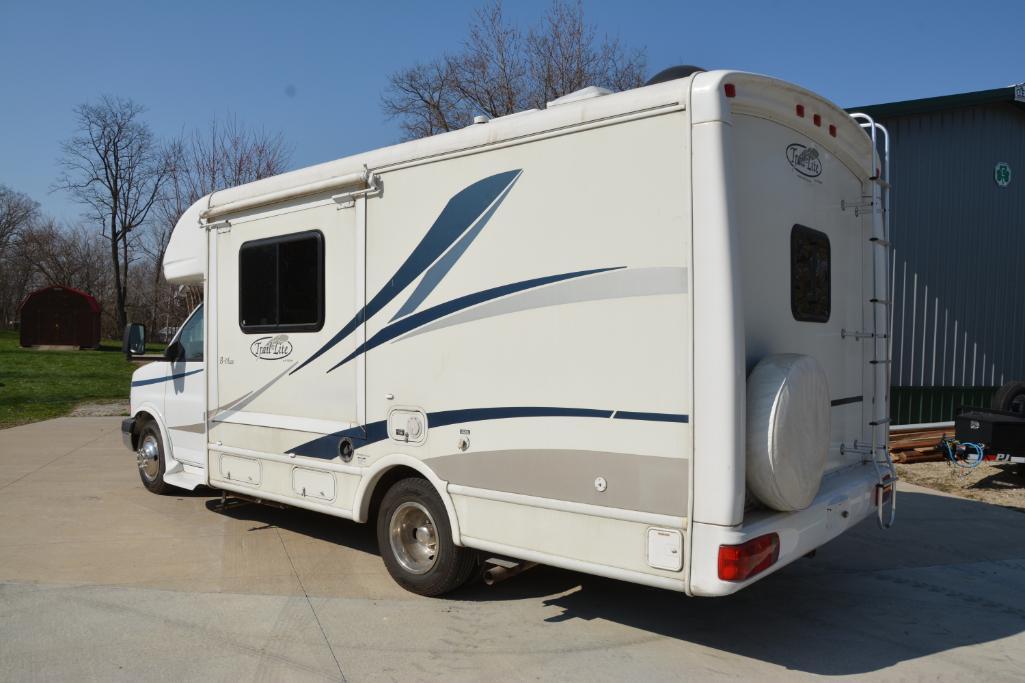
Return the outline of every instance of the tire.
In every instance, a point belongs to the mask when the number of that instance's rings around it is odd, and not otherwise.
[[[786,512],[801,510],[809,506],[819,491],[830,447],[830,395],[827,377],[818,362],[810,356],[793,354],[766,355],[756,366],[747,379],[746,408],[746,481],[754,496],[770,509]]]
[[[159,428],[155,421],[148,419],[139,427],[138,447],[136,452],[140,478],[146,489],[155,494],[164,494],[168,492],[171,486],[164,481],[166,466],[165,454]],[[151,448],[155,446],[156,451],[154,463]]]
[[[453,542],[451,528],[443,501],[433,486],[426,479],[408,478],[394,483],[383,497],[377,519],[377,535],[380,554],[389,573],[400,586],[414,593],[425,596],[438,596],[456,589],[466,583],[477,567],[476,554],[472,550],[456,546]]]
[[[992,398],[990,407],[995,410],[1019,413],[1025,413],[1025,382],[1017,381],[1012,381],[1001,386],[995,393]]]

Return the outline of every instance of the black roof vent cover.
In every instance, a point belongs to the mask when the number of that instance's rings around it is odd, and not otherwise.
[[[687,77],[698,72],[702,72],[707,71],[700,67],[692,65],[677,65],[665,69],[657,73],[646,82],[645,85],[651,85]]]

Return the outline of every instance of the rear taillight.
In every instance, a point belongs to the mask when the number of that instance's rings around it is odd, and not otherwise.
[[[736,95],[736,89],[734,84],[728,83],[724,85],[724,92],[726,97],[730,98],[734,98]]]
[[[772,566],[779,558],[779,536],[775,533],[770,533],[756,538],[739,545],[720,545],[718,559],[718,576],[721,581],[742,581],[758,574]]]

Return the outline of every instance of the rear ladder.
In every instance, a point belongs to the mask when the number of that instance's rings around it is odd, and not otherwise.
[[[865,113],[854,113],[850,115],[866,132],[872,141],[872,168],[875,174],[870,178],[872,222],[872,235],[870,239],[873,269],[872,294],[869,302],[872,312],[872,352],[870,361],[874,387],[870,425],[871,429],[871,443],[865,455],[875,468],[878,480],[875,490],[878,524],[885,529],[891,527],[895,520],[897,475],[889,449],[889,416],[892,342],[890,333],[892,309],[889,289],[890,235],[890,138],[887,129]],[[880,137],[883,149],[881,160],[879,152]]]

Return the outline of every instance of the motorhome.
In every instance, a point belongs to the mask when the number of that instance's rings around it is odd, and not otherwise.
[[[545,564],[706,597],[730,594],[783,567],[871,516],[892,523],[896,481],[887,451],[888,336],[885,131],[866,117],[853,117],[820,96],[777,79],[734,71],[696,72],[615,94],[594,86],[554,100],[547,107],[475,123],[456,131],[379,149],[213,193],[189,208],[174,229],[162,264],[168,282],[202,286],[204,303],[183,324],[162,358],[138,368],[132,380],[131,415],[122,428],[145,486],[156,493],[203,485],[246,499],[299,507],[375,525],[384,565],[400,586],[436,596],[465,584],[488,560]]]

